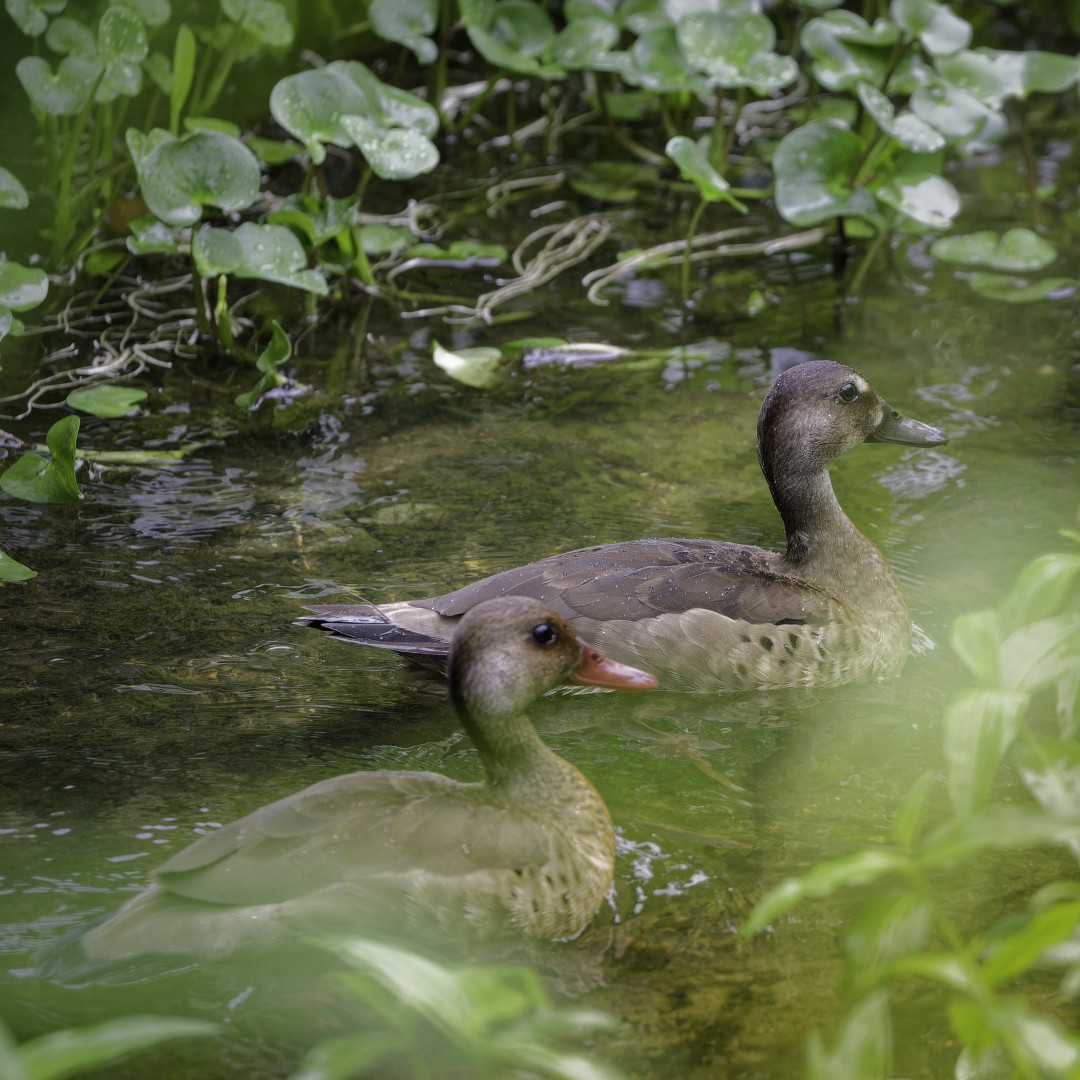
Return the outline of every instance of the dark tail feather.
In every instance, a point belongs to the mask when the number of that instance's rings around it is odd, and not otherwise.
[[[388,619],[385,614],[372,604],[309,606],[305,609],[315,613],[296,620],[296,624],[308,626],[327,632],[336,638],[364,645],[387,649],[414,659],[423,666],[442,670],[444,663],[433,664],[429,658],[435,658],[444,662],[449,650],[449,642],[399,626]]]

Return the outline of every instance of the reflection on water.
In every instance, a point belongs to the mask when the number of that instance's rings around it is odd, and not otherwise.
[[[3,500],[4,542],[41,573],[30,585],[0,589],[0,750],[6,793],[0,808],[0,1002],[19,1036],[124,1011],[185,1011],[225,1022],[235,1037],[148,1058],[110,1076],[283,1077],[309,1042],[343,1028],[321,976],[330,961],[293,956],[219,965],[133,988],[62,989],[28,976],[35,948],[71,927],[113,909],[146,883],[148,872],[200,834],[319,779],[360,768],[434,769],[465,780],[480,776],[477,756],[458,728],[437,681],[407,672],[396,658],[343,644],[291,625],[304,603],[364,596],[375,601],[442,592],[481,575],[583,544],[650,535],[708,535],[776,547],[783,536],[756,463],[753,432],[772,347],[735,340],[690,362],[640,369],[534,367],[501,397],[438,384],[418,351],[410,392],[327,413],[307,434],[224,445],[164,470],[106,472],[86,482],[87,502],[76,512]],[[707,698],[683,695],[554,695],[537,704],[535,722],[549,743],[596,782],[620,831],[612,900],[580,940],[530,954],[559,987],[621,1018],[623,1027],[598,1048],[642,1076],[788,1077],[799,1073],[804,1035],[842,1014],[837,945],[843,902],[807,905],[762,938],[746,943],[737,931],[753,902],[784,876],[887,836],[899,800],[922,770],[939,768],[937,720],[961,676],[946,642],[954,615],[996,601],[1018,568],[1071,522],[1080,436],[1044,355],[1066,314],[1043,304],[1043,338],[970,300],[958,317],[883,297],[864,304],[844,344],[813,338],[800,344],[861,368],[895,407],[948,430],[953,442],[940,451],[861,448],[835,464],[835,486],[844,508],[896,565],[921,630],[919,647],[899,681],[818,692]],[[946,1075],[952,1066],[935,1003],[911,1002],[910,1031],[936,1030],[941,1037],[903,1045],[905,1075]],[[93,428],[95,446],[126,433],[123,421]],[[621,344],[617,315],[591,335]],[[989,338],[1009,363],[990,363],[984,347]]]

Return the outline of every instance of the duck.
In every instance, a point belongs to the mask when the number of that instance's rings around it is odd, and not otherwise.
[[[497,573],[440,596],[382,604],[313,605],[297,622],[350,642],[393,650],[425,667],[443,664],[455,624],[476,604],[506,593],[531,595],[553,607],[585,641],[619,661],[654,672],[666,690],[719,693],[829,687],[860,679],[896,677],[905,664],[912,638],[911,616],[900,584],[884,555],[858,530],[840,506],[830,480],[829,463],[864,442],[935,448],[949,441],[944,431],[895,411],[854,367],[818,358],[789,367],[775,378],[761,405],[757,427],[758,460],[787,537],[784,551],[708,539],[640,538],[572,550]]]
[[[607,689],[650,690],[658,685],[653,675],[612,661],[582,642],[558,614],[532,597],[502,596],[477,604],[456,624],[448,660],[448,697],[478,752],[487,778],[467,783],[430,771],[361,771],[329,778],[265,806],[198,839],[157,868],[147,889],[79,935],[79,966],[86,972],[104,966],[111,981],[124,981],[124,965],[155,954],[184,962],[214,959],[244,948],[271,946],[299,933],[378,930],[440,940],[449,936],[562,940],[579,935],[598,911],[613,882],[615,847],[613,826],[604,801],[584,774],[544,744],[525,713],[535,699],[566,682]],[[44,967],[50,975],[65,975],[63,962]]]

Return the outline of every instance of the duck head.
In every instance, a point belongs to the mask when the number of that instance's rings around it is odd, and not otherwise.
[[[860,373],[845,365],[820,359],[793,366],[777,377],[763,402],[758,421],[759,462],[770,483],[777,474],[792,476],[822,471],[832,459],[863,442],[889,442],[930,447],[949,442],[942,430],[904,416],[890,406]]]
[[[565,682],[615,689],[643,690],[656,688],[657,680],[652,675],[609,659],[580,641],[564,620],[539,600],[517,596],[502,596],[480,603],[467,612],[456,627],[449,655],[447,673],[451,701],[468,728],[485,717],[519,716],[533,700]]]

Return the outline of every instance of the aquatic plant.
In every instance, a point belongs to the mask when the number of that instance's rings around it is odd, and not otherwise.
[[[816,1035],[810,1043],[807,1075],[815,1080],[843,1076],[848,1080],[882,1080],[891,1073],[890,992],[917,978],[937,985],[946,995],[948,1020],[961,1050],[955,1073],[959,1077],[1073,1077],[1080,1071],[1080,1031],[1051,1008],[1040,1008],[1040,993],[1018,994],[1017,983],[1036,972],[1062,971],[1058,995],[1069,1001],[1080,991],[1080,877],[1035,882],[1025,900],[992,925],[976,925],[952,900],[957,876],[987,853],[1056,846],[1074,857],[1080,852],[1080,751],[1075,743],[1080,695],[1080,613],[1075,586],[1080,570],[1080,552],[1074,549],[1042,556],[1027,566],[999,607],[962,616],[954,622],[951,643],[977,684],[954,698],[942,723],[943,769],[951,814],[930,826],[936,775],[925,773],[896,811],[890,844],[873,846],[815,866],[801,876],[781,882],[754,908],[744,932],[784,934],[784,915],[799,903],[873,885],[873,896],[857,905],[842,934],[846,981],[855,1000],[831,1050]],[[1022,780],[1029,799],[994,796],[1006,762]],[[1080,545],[1080,534],[1069,532],[1063,535]]]

